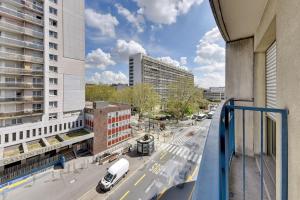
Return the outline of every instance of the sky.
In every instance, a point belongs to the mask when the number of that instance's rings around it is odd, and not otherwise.
[[[153,57],[193,72],[195,79],[195,84],[201,87],[206,88],[214,86],[224,86],[225,75],[224,68],[225,53],[224,42],[216,26],[209,4],[208,0],[85,0],[86,6],[85,10],[86,42],[86,82],[91,83],[102,83],[106,84],[117,83],[128,83],[128,56],[137,53],[143,53]]]

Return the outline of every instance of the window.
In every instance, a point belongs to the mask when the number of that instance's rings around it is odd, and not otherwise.
[[[5,134],[5,143],[8,143],[9,141],[9,135],[7,134]]]
[[[49,9],[49,13],[55,15],[57,15],[57,9],[50,6]]]
[[[49,90],[49,95],[52,96],[57,96],[57,90]]]
[[[49,126],[49,132],[51,135],[52,131],[52,126]]]
[[[72,128],[75,128],[75,122],[72,122]]]
[[[49,47],[50,49],[54,49],[57,50],[58,46],[56,43],[49,42]]]
[[[42,105],[40,104],[32,104],[32,108],[34,111],[38,111],[42,109]]]
[[[59,131],[62,131],[62,124],[59,124]]]
[[[15,132],[13,133],[12,134],[12,141],[16,141],[16,132]]]
[[[44,134],[47,134],[47,127],[44,127]]]
[[[80,126],[82,126],[82,120],[80,120]]]
[[[42,129],[40,127],[38,130],[38,134],[41,135],[42,133]]]
[[[53,85],[57,85],[58,81],[57,82],[57,78],[49,78],[49,83]]]
[[[49,19],[49,25],[56,27],[57,27],[57,21],[52,19]]]
[[[57,0],[50,0],[50,2],[57,4]]]
[[[56,73],[58,72],[58,68],[55,66],[49,66],[49,71]]]
[[[54,131],[57,132],[57,125],[54,126]]]
[[[23,138],[23,131],[20,131],[19,134],[19,139],[22,140]]]
[[[29,138],[30,136],[30,130],[27,130],[26,133],[26,138]]]
[[[58,106],[57,101],[50,101],[49,103],[49,107],[52,108],[57,108],[57,104]]]
[[[70,130],[71,126],[71,122],[68,123],[68,127]]]
[[[57,61],[58,57],[57,59],[57,55],[51,54],[49,54],[49,59],[52,61]]]
[[[53,38],[57,38],[58,36],[57,32],[49,30],[49,36]]]
[[[32,136],[35,137],[36,135],[36,129],[33,129],[32,132]]]
[[[49,116],[49,120],[52,120],[57,119],[57,113],[50,113]],[[49,101],[49,103],[50,103],[50,102]]]
[[[64,130],[66,130],[66,123],[64,123]]]
[[[76,122],[76,127],[80,126],[79,125],[79,122],[77,120]]]
[[[38,97],[42,96],[42,91],[33,91],[32,94],[34,97]]]

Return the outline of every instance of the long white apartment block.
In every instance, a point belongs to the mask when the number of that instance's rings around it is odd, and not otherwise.
[[[84,126],[83,113],[85,102],[84,62],[85,54],[84,17],[84,0],[0,0],[0,151],[0,161],[3,157],[3,149],[12,146],[44,138],[73,130],[79,129]]]
[[[190,72],[186,70],[176,66],[174,66],[151,57],[140,53],[129,56],[129,85],[132,86],[141,83],[146,83],[151,84],[159,95],[163,99],[167,98],[169,90],[169,85],[173,83],[179,83],[180,78],[186,78],[190,80],[193,85],[194,83],[194,75]]]

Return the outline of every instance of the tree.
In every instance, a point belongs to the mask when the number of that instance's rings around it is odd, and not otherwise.
[[[167,102],[167,110],[177,121],[180,119],[184,118],[184,116],[191,114],[195,112],[197,106],[195,101],[196,89],[194,86],[193,81],[187,78],[179,78],[176,83],[173,83],[169,85],[169,94]]]
[[[100,84],[98,85],[86,85],[86,100],[89,101],[108,101],[112,98],[111,97],[115,95],[116,91],[116,89],[109,85]]]
[[[115,102],[128,104],[131,105],[133,104],[133,97],[132,99],[133,88],[129,87],[125,88],[120,90],[118,90],[111,96],[110,100]]]

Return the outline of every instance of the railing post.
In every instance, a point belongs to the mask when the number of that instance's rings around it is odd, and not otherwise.
[[[281,129],[281,172],[281,200],[288,200],[288,122],[287,120],[288,116],[288,112],[287,110],[283,110],[285,111],[281,112],[281,122],[282,120]]]
[[[226,167],[225,163],[226,165],[225,159],[226,161],[225,150],[225,107],[223,107],[221,111],[220,118],[219,137],[219,143],[220,153],[219,162],[220,184],[220,191],[221,189],[220,196],[219,200],[226,200]]]

